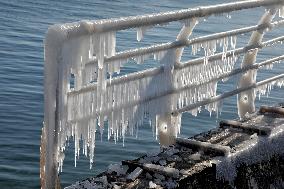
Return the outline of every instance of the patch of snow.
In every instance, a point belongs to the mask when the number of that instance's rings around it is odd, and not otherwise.
[[[150,181],[149,184],[149,188],[153,189],[157,187],[157,186],[154,182]]]

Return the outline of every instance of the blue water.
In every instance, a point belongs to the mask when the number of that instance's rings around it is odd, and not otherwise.
[[[115,0],[111,1],[99,0],[73,0],[67,1],[45,0],[11,0],[7,1],[1,0],[0,5],[0,188],[39,188],[39,153],[40,137],[43,118],[43,40],[48,27],[53,24],[60,23],[72,22],[84,19],[97,19],[126,16],[185,8],[229,1],[221,0],[210,1],[186,0]],[[77,180],[91,176],[103,170],[111,163],[116,163],[123,159],[132,159],[152,150],[157,150],[159,146],[146,123],[139,131],[137,139],[131,136],[127,137],[125,147],[121,143],[115,144],[106,140],[101,143],[99,139],[96,144],[95,169],[89,170],[88,160],[81,156],[76,169],[74,165],[72,144],[68,151],[61,176],[63,186],[69,185]],[[211,17],[206,20],[201,20],[194,33],[197,36],[255,24],[265,9],[257,9],[252,11],[243,11],[239,14],[232,14],[231,20],[225,17]],[[236,118],[236,96],[225,100],[222,114],[218,120],[214,114],[211,118],[208,112],[202,111],[197,118],[187,114],[183,115],[181,136],[191,136],[199,132],[208,130],[216,126],[219,119]],[[139,44],[135,43],[136,35],[134,30],[118,33],[118,50],[127,49],[136,45],[146,45],[158,41],[174,40],[177,34],[181,24],[175,23],[156,30],[150,30],[145,37],[145,41]],[[257,101],[257,105],[262,104],[272,104],[283,100],[283,90],[275,89],[268,98],[264,97]],[[267,57],[271,57],[283,54],[283,47],[263,50],[258,57],[258,62]],[[262,79],[277,73],[283,72],[283,66],[279,63],[273,71],[260,72],[258,79]],[[148,61],[144,66],[129,65],[124,69],[124,73],[130,72],[147,67],[152,67],[156,64],[152,61]],[[219,93],[234,88],[234,80],[230,80],[225,84],[220,84]],[[266,35],[266,39],[279,35],[283,35],[283,30],[278,29]],[[248,39],[248,34],[238,39],[238,46],[246,44]],[[186,49],[185,59],[190,57],[190,50]]]

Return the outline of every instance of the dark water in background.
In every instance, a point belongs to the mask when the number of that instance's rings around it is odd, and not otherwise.
[[[98,19],[133,15],[171,10],[230,1],[222,0],[209,1],[187,0],[144,0],[140,1],[122,0],[105,1],[101,0],[86,0],[82,1],[76,0],[69,1],[41,0],[36,1],[28,0],[0,0],[0,188],[39,188],[39,153],[40,135],[43,118],[43,39],[48,26],[57,23],[71,22],[86,19]],[[101,143],[99,138],[96,144],[95,168],[90,171],[88,161],[83,155],[77,163],[77,168],[74,168],[74,152],[71,146],[68,151],[61,176],[63,185],[69,185],[77,180],[91,176],[105,169],[109,164],[118,162],[124,159],[132,159],[150,151],[160,149],[147,123],[139,131],[137,139],[131,136],[126,139],[125,147],[122,147],[121,141],[117,144],[105,140]],[[265,9],[258,9],[247,11],[243,11],[239,14],[232,14],[231,20],[225,17],[210,17],[205,21],[201,20],[195,31],[194,36],[202,35],[255,24]],[[197,118],[187,114],[183,114],[181,136],[191,136],[199,132],[208,130],[216,126],[218,121],[214,114],[210,118],[208,112],[202,111]],[[145,41],[138,45],[146,45],[155,40],[163,41],[174,40],[181,26],[178,22],[165,27],[167,29],[150,30],[145,37]],[[122,50],[136,45],[136,33],[133,29],[126,32],[118,32],[118,50]],[[219,119],[236,118],[236,96],[225,100],[222,113]],[[264,97],[257,104],[272,104],[283,100],[283,90],[275,89],[268,98]],[[262,51],[258,57],[258,62],[267,57],[283,55],[283,47],[276,49],[272,48]],[[277,73],[283,73],[283,65],[277,64],[274,70],[261,71],[258,78],[262,79]],[[156,63],[148,60],[144,66],[130,65],[123,69],[123,73],[128,73],[142,68],[151,67]],[[225,85],[220,83],[219,92],[230,90],[234,88],[234,80],[229,80]],[[278,29],[266,35],[266,39],[279,35],[283,35],[283,30]],[[238,38],[238,46],[246,44],[248,35]],[[187,48],[185,57],[190,58],[190,49]]]

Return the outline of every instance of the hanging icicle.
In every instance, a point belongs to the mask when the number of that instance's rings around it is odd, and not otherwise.
[[[276,87],[280,88],[284,86],[284,79],[280,79],[276,80],[270,83],[260,86],[255,89],[255,94],[259,93],[258,94],[260,100],[260,97],[265,95],[269,96],[270,93],[273,88],[273,87],[277,86]]]
[[[222,55],[222,60],[225,61],[227,52],[228,52],[230,47],[231,47],[231,50],[233,50],[233,57],[234,55],[234,51],[236,48],[237,38],[236,36],[232,36],[229,38],[230,37],[225,37],[220,39],[214,40],[210,40],[205,42],[199,43],[195,43],[191,45],[192,47],[192,55],[196,55],[202,48],[204,51],[204,64],[207,64],[208,62],[208,57],[214,55],[218,48],[218,43],[221,49],[222,47],[223,57]],[[230,45],[229,47],[229,43],[230,41]]]
[[[279,17],[284,18],[284,6],[281,6],[279,9]]]
[[[150,26],[145,26],[141,27],[138,27],[137,30],[137,41],[139,42],[143,39],[145,34],[148,29],[153,28]]]
[[[162,59],[166,53],[166,51],[158,51],[158,52],[153,54],[154,58],[154,60],[160,61]]]

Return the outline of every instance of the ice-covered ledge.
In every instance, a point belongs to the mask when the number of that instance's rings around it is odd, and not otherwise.
[[[213,188],[238,188],[242,186],[262,188],[280,188],[284,186],[283,178],[284,172],[283,168],[284,164],[284,115],[278,114],[284,112],[284,108],[281,106],[276,109],[279,113],[265,112],[261,112],[253,115],[245,121],[227,121],[220,123],[220,128],[211,130],[207,133],[202,133],[195,136],[190,139],[177,140],[177,144],[157,154],[144,156],[132,161],[124,161],[119,165],[111,165],[106,172],[102,173],[95,177],[84,180],[66,188],[67,189],[92,188],[191,188],[201,188],[209,185]],[[230,148],[229,152],[224,146]],[[226,153],[222,153],[225,149]]]
[[[279,155],[284,155],[284,124],[272,129],[270,136],[257,136],[257,134],[252,135],[249,140],[244,142],[237,148],[236,148],[234,153],[230,153],[228,156],[214,159],[212,163],[216,164],[217,170],[217,175],[220,179],[224,179],[228,181],[233,182],[237,175],[237,168],[243,164],[250,165],[263,162],[268,161],[274,157],[272,156]]]

